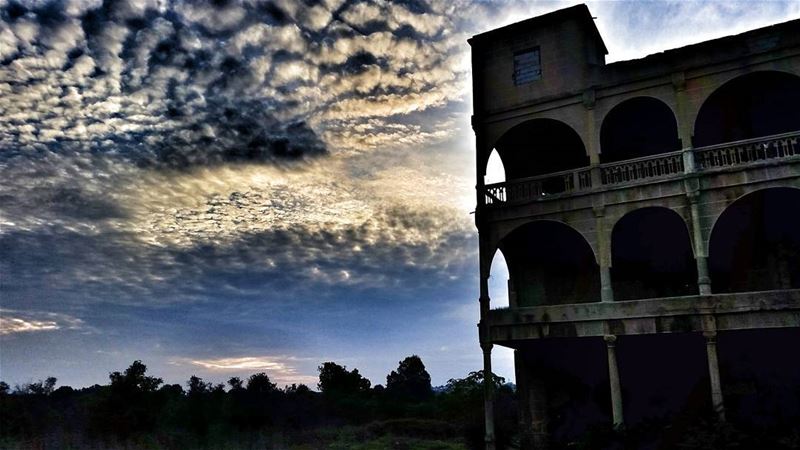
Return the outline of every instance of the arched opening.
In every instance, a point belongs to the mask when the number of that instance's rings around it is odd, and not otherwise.
[[[489,296],[491,300],[492,307],[499,308],[513,306],[510,296],[509,285],[509,273],[507,263],[502,251],[497,250],[494,255],[490,269],[490,275],[488,281]]]
[[[712,283],[712,291],[716,293],[753,291],[800,288],[800,189],[788,188],[771,188],[751,193],[739,199],[725,209],[714,226],[709,243],[709,266]]]
[[[565,224],[551,221],[536,221],[519,227],[501,241],[500,247],[507,260],[510,276],[511,295],[519,307],[590,302],[599,300],[599,270],[593,251],[581,234]]]
[[[697,294],[697,273],[687,226],[679,214],[667,208],[655,207],[648,207],[631,212],[622,217],[612,229],[612,283],[615,300],[623,300],[677,296]]]
[[[589,160],[583,143],[579,135],[571,128],[562,122],[551,119],[533,119],[517,125],[508,131],[498,140],[495,148],[505,165],[506,180],[510,180],[540,175],[588,166]]]
[[[484,184],[486,185],[505,182],[506,178],[505,168],[497,150],[493,150],[488,160],[484,178]]]
[[[797,106],[800,101],[800,77],[782,72],[754,72],[731,80],[713,92],[703,104],[695,121],[694,136],[694,146],[699,147],[794,131],[800,129],[800,110]]]
[[[606,116],[603,121],[600,134],[601,148],[600,158],[602,163],[619,161],[680,150],[681,144],[678,136],[677,123],[673,112],[666,104],[659,100],[651,97],[637,97],[622,102],[613,108]]]

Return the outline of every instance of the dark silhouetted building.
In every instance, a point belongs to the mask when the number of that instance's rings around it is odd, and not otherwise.
[[[634,425],[649,420],[707,413],[728,421],[773,420],[765,410],[776,407],[785,417],[798,417],[800,322],[800,19],[628,61],[605,64],[607,50],[586,5],[578,5],[474,36],[471,40],[474,100],[473,124],[477,150],[477,223],[480,239],[480,338],[486,372],[490,370],[493,344],[514,349],[523,447],[544,448],[550,441],[577,436],[596,424]],[[492,261],[501,252],[508,265],[509,307],[492,309],[488,286]],[[505,182],[485,184],[487,162],[496,151],[505,169]],[[492,391],[487,387],[487,449],[494,446]]]

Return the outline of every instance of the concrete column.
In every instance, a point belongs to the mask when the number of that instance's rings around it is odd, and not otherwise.
[[[532,435],[530,405],[528,394],[528,370],[524,361],[521,350],[514,350],[514,361],[518,408],[518,418],[521,448],[526,449],[531,447]]]
[[[543,380],[532,366],[528,364],[521,350],[515,350],[515,368],[519,408],[520,435],[521,433],[520,446],[522,450],[534,450],[548,449],[549,443],[547,405],[545,384]]]
[[[596,124],[596,111],[595,113],[596,95],[594,89],[589,89],[583,93],[583,102],[586,113],[585,118],[585,140],[590,163],[590,171],[591,185],[593,189],[599,189],[602,185],[601,171],[599,167],[600,161],[600,154],[599,135]]]
[[[698,290],[700,295],[711,295],[711,280],[709,274],[703,235],[700,222],[699,201],[699,191],[686,192],[690,203],[692,233],[695,258],[698,276]]]
[[[611,281],[610,267],[606,265],[600,265],[601,289],[601,301],[606,302],[614,302],[614,296]]]
[[[601,292],[601,301],[606,302],[610,302],[614,301],[614,297],[610,270],[611,262],[609,239],[605,229],[604,211],[604,207],[594,207],[593,210],[596,220],[596,226],[595,224],[596,233],[598,260],[600,270]]]
[[[480,306],[479,340],[483,352],[484,378],[484,401],[485,423],[485,446],[486,450],[495,450],[494,403],[494,385],[492,379],[491,351],[493,346],[490,341],[489,332],[489,322],[490,300],[488,293],[488,285],[489,269],[488,264],[483,256],[485,248],[485,243],[481,240],[480,244],[481,248],[480,277],[480,296],[479,300]]]
[[[529,382],[528,396],[531,410],[531,428],[532,432],[531,439],[532,448],[538,450],[545,450],[549,448],[548,420],[547,407],[546,387],[543,378],[532,373]]]
[[[686,81],[684,72],[676,72],[671,75],[671,81],[675,92],[676,110],[676,117],[678,128],[679,137],[681,141],[681,145],[684,150],[692,147],[693,121],[690,112],[690,108],[689,101],[686,90]]]
[[[492,347],[492,343],[482,343],[481,346],[483,351],[484,375],[484,399],[485,421],[485,450],[495,450],[494,419],[494,386],[492,374],[491,353]]]
[[[613,423],[616,428],[624,424],[623,411],[623,407],[620,381],[617,362],[615,348],[617,338],[613,335],[606,335],[604,338],[607,348],[607,353],[609,377],[612,409]]]
[[[723,398],[720,377],[716,341],[717,332],[713,331],[708,331],[703,333],[706,340],[706,345],[709,375],[711,387],[712,407],[719,420],[725,422],[725,414]]]

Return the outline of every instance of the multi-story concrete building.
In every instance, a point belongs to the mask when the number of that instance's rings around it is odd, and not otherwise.
[[[800,283],[800,19],[633,60],[605,64],[607,50],[586,5],[578,5],[474,36],[471,40],[474,100],[473,124],[477,150],[477,224],[480,240],[480,336],[485,373],[490,373],[493,344],[514,348],[523,442],[527,447],[544,447],[555,433],[567,433],[604,421],[617,425],[659,414],[674,414],[690,407],[712,410],[724,421],[729,396],[737,396],[737,408],[747,403],[748,390],[733,392],[724,385],[749,365],[775,365],[777,376],[797,377],[797,366],[779,366],[800,354]],[[509,265],[509,307],[493,309],[488,290],[490,267],[500,251]],[[493,151],[498,153],[505,170],[506,182],[485,184],[486,165]],[[492,384],[486,383],[486,448],[494,447]]]

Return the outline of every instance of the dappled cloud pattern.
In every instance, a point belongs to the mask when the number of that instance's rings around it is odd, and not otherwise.
[[[371,2],[328,0],[324,1],[130,2],[4,2],[0,7],[0,171],[0,244],[4,257],[0,259],[12,305],[32,302],[45,308],[49,295],[40,295],[43,289],[60,296],[62,306],[87,301],[138,303],[202,300],[204,285],[229,286],[234,292],[253,292],[271,285],[315,283],[374,287],[395,284],[410,271],[428,271],[447,279],[470,250],[469,196],[464,195],[465,178],[445,174],[445,189],[433,155],[420,171],[397,167],[407,156],[389,154],[392,149],[435,144],[453,136],[453,106],[461,104],[466,85],[464,22],[452,18],[455,5],[419,1]],[[430,121],[398,120],[402,116],[441,110],[441,119]],[[377,163],[364,156],[376,152],[390,155]],[[236,282],[235,272],[247,274],[248,283]]]
[[[129,345],[132,358],[173,358],[177,369],[225,372],[253,367],[298,380],[314,371],[292,359],[251,355],[300,355],[305,345],[344,355],[357,343],[363,350],[366,333],[385,339],[391,327],[406,319],[394,332],[410,345],[433,345],[419,336],[438,334],[450,316],[434,317],[430,312],[456,308],[475,300],[477,241],[470,212],[474,207],[474,152],[469,125],[469,36],[563,6],[568,2],[380,0],[40,0],[0,2],[0,283],[2,302],[0,334],[5,344],[3,362],[13,376],[31,367],[31,355],[57,354],[81,366],[96,350]],[[698,20],[743,29],[749,24],[800,13],[799,7],[770,2],[732,6],[726,3],[667,2],[658,14],[634,4],[602,2],[590,6],[612,54],[629,42],[652,41],[662,48],[696,34]],[[642,28],[606,29],[633,11],[648,22],[670,16],[669,25],[646,32],[670,35],[642,41]],[[53,357],[41,356],[41,367],[51,367]],[[342,323],[364,323],[357,332]]]

